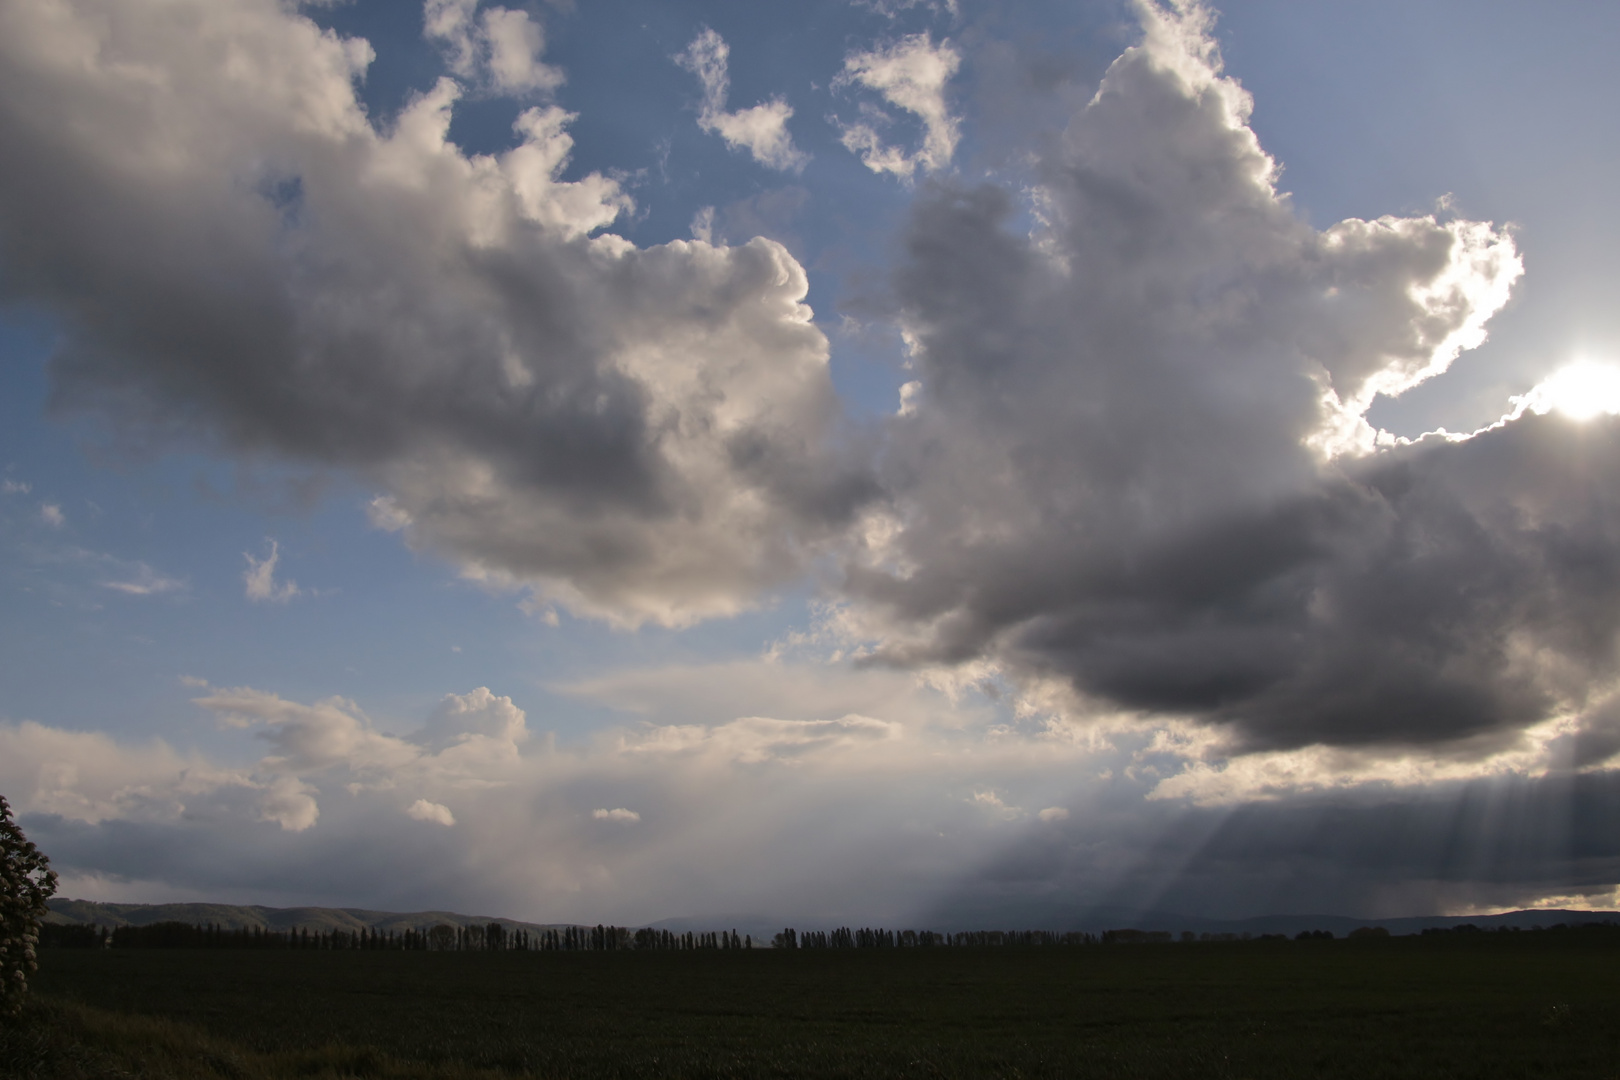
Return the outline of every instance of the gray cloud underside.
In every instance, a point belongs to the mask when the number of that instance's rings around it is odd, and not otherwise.
[[[967,873],[928,909],[926,918],[961,925],[990,925],[997,917],[1029,926],[1081,923],[1089,910],[1160,911],[1229,917],[1265,913],[1343,913],[1372,918],[1427,912],[1509,909],[1561,897],[1573,908],[1607,904],[1620,870],[1620,848],[1606,824],[1620,807],[1620,783],[1614,773],[1482,781],[1396,796],[1385,793],[1255,803],[1224,812],[1169,808],[1126,825],[1120,818],[1028,830]]]
[[[1068,677],[1078,688],[1132,709],[1197,717],[1233,725],[1246,749],[1378,743],[1415,745],[1473,740],[1474,749],[1510,741],[1526,726],[1603,701],[1613,669],[1620,603],[1620,424],[1575,425],[1550,415],[1528,419],[1459,444],[1426,442],[1366,461],[1310,492],[1145,541],[1140,548],[1090,550],[1083,531],[1054,523],[1043,534],[968,552],[927,553],[918,572],[902,582],[874,575],[856,580],[901,621],[938,626],[905,660],[959,660],[992,652],[1024,667]]]

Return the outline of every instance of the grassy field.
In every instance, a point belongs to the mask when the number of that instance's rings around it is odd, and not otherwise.
[[[1040,948],[608,953],[357,953],[153,950],[47,951],[36,984],[40,994],[28,1018],[0,1033],[0,1068],[15,1076],[290,1077],[296,1076],[793,1077],[1198,1077],[1203,1078],[1620,1077],[1620,949],[1610,935],[1526,934],[1454,938]]]

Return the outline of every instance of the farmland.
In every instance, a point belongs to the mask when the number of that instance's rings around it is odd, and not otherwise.
[[[1408,1077],[1615,1077],[1620,1068],[1620,934],[1570,930],[1382,939],[1031,947],[625,952],[364,952],[154,949],[45,951],[30,1016],[0,1042],[0,1066],[16,1076],[635,1076]]]

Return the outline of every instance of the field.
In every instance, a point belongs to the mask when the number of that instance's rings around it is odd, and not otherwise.
[[[46,950],[29,1016],[0,1033],[0,1068],[17,1077],[523,1076],[566,1077],[1118,1077],[1279,1078],[1620,1077],[1620,946],[1614,935],[1567,932],[1326,941],[1020,948],[574,953],[473,953],[174,950]]]

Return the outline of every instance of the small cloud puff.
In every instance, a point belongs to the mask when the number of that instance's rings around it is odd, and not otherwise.
[[[641,821],[641,815],[637,812],[623,808],[597,809],[592,812],[592,817],[597,820],[627,823],[635,823]]]
[[[275,579],[275,572],[279,559],[279,547],[276,541],[269,540],[270,554],[264,559],[257,559],[249,553],[243,553],[249,567],[243,574],[246,598],[253,601],[283,603],[300,594],[301,590],[295,582],[289,579],[279,583]]]
[[[0,482],[0,494],[8,495],[13,494],[27,494],[31,492],[31,485],[25,482],[6,479]]]
[[[44,523],[53,528],[59,528],[65,525],[66,519],[60,506],[52,503],[46,503],[41,506],[40,516]]]
[[[1054,806],[1043,809],[1037,813],[1038,819],[1044,822],[1055,822],[1067,820],[1071,814],[1067,808]]]
[[[442,804],[429,801],[425,799],[418,799],[405,811],[408,816],[419,821],[435,823],[448,827],[452,826],[456,823],[452,812]]]
[[[777,170],[799,172],[809,162],[809,155],[795,147],[785,125],[795,111],[780,97],[745,109],[727,112],[725,107],[729,89],[728,59],[729,48],[720,35],[706,27],[683,52],[673,58],[677,64],[698,77],[703,86],[704,96],[698,122],[701,130],[721,136],[731,149],[747,149],[760,164]]]

